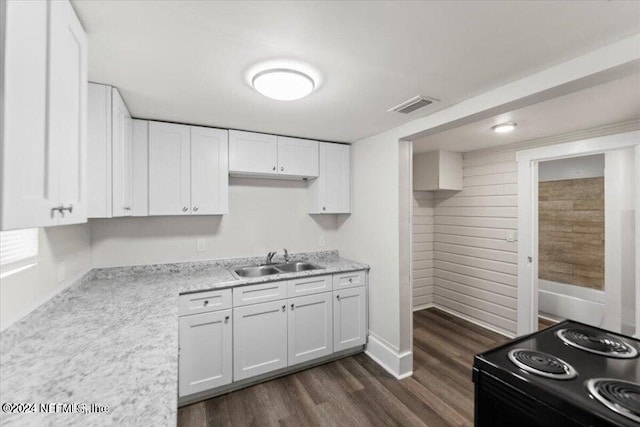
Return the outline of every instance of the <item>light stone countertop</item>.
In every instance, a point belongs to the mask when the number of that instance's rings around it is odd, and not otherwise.
[[[178,338],[178,296],[182,293],[225,288],[301,277],[367,269],[368,265],[338,257],[337,251],[292,254],[292,260],[307,260],[325,268],[320,270],[281,274],[238,280],[229,272],[229,267],[263,263],[264,258],[240,258],[190,263],[94,269],[64,291],[0,334],[0,402],[5,403],[71,403],[109,405],[109,412],[89,414],[67,413],[44,414],[40,413],[9,414],[0,411],[0,424],[10,426],[50,425],[55,426],[98,426],[109,425],[132,426],[175,426],[177,419]]]

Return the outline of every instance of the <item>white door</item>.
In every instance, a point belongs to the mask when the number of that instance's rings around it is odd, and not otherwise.
[[[2,148],[3,152],[2,167],[2,209],[0,228],[4,230],[53,225],[57,219],[51,217],[51,211],[58,203],[51,191],[48,174],[52,160],[48,155],[48,142],[46,138],[47,80],[47,33],[48,3],[44,1],[10,1],[5,3],[4,21],[1,23],[6,36],[4,40],[4,77],[2,83]]]
[[[199,127],[191,127],[191,212],[195,215],[228,214],[228,130]]]
[[[318,159],[319,153],[318,142],[309,140],[295,138],[283,137],[278,136],[278,166],[277,171],[279,175],[283,175],[307,177],[318,177]]]
[[[113,203],[112,214],[114,217],[123,216],[131,216],[132,212],[131,206],[132,204],[132,121],[131,116],[118,90],[113,87],[112,92],[112,160],[113,180],[112,191]]]
[[[150,121],[149,126],[149,215],[190,215],[190,209],[190,130],[189,126],[176,124],[156,122]]]
[[[232,379],[232,327],[231,310],[218,311],[181,317],[179,321],[179,393],[180,397],[207,390],[231,383]]]
[[[365,344],[366,340],[366,300],[365,287],[358,287],[333,292],[333,328],[334,352],[336,352]]]
[[[233,308],[234,324],[234,351],[233,355],[234,363],[234,381],[236,381],[277,370],[287,366],[287,319],[286,300],[282,300]]]
[[[57,224],[70,224],[86,222],[86,154],[87,92],[88,88],[87,73],[87,43],[86,36],[80,23],[68,1],[50,2],[49,64],[48,109],[48,133],[49,155],[52,161],[49,169],[51,184],[50,190],[62,208]]]
[[[332,292],[294,298],[287,301],[289,306],[288,325],[288,365],[292,366],[307,361],[329,355],[333,352],[332,307]]]
[[[229,133],[229,169],[231,173],[235,173],[251,175],[273,175],[277,174],[278,152],[277,136],[272,135],[231,130]]]

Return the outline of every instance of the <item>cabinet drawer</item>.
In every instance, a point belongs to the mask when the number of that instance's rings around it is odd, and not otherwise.
[[[242,286],[233,289],[233,306],[242,306],[252,304],[278,300],[287,298],[287,281],[280,281],[248,286]]]
[[[366,283],[366,271],[354,271],[350,272],[335,274],[333,276],[333,290],[343,289],[360,286],[364,286]]]
[[[305,295],[315,294],[332,290],[332,276],[327,275],[321,276],[307,277],[288,281],[288,298]]]
[[[180,296],[179,315],[181,316],[202,313],[231,308],[232,304],[232,300],[231,289],[224,289],[222,290],[217,290],[184,294]]]

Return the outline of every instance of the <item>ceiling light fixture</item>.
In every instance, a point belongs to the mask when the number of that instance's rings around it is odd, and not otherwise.
[[[268,69],[260,72],[254,75],[251,81],[252,85],[258,92],[267,97],[278,100],[285,101],[297,100],[310,94],[315,89],[315,83],[313,79],[306,74],[295,70],[282,68]]]
[[[492,127],[492,130],[498,133],[507,133],[512,131],[516,128],[517,124],[518,123],[512,122],[506,122],[508,123],[504,123],[496,125]]]

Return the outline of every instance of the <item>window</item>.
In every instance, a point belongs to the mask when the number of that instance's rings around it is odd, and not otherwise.
[[[37,259],[39,247],[38,236],[38,228],[28,229],[5,231],[0,231],[0,277],[5,277],[16,272],[20,271],[37,263]]]

